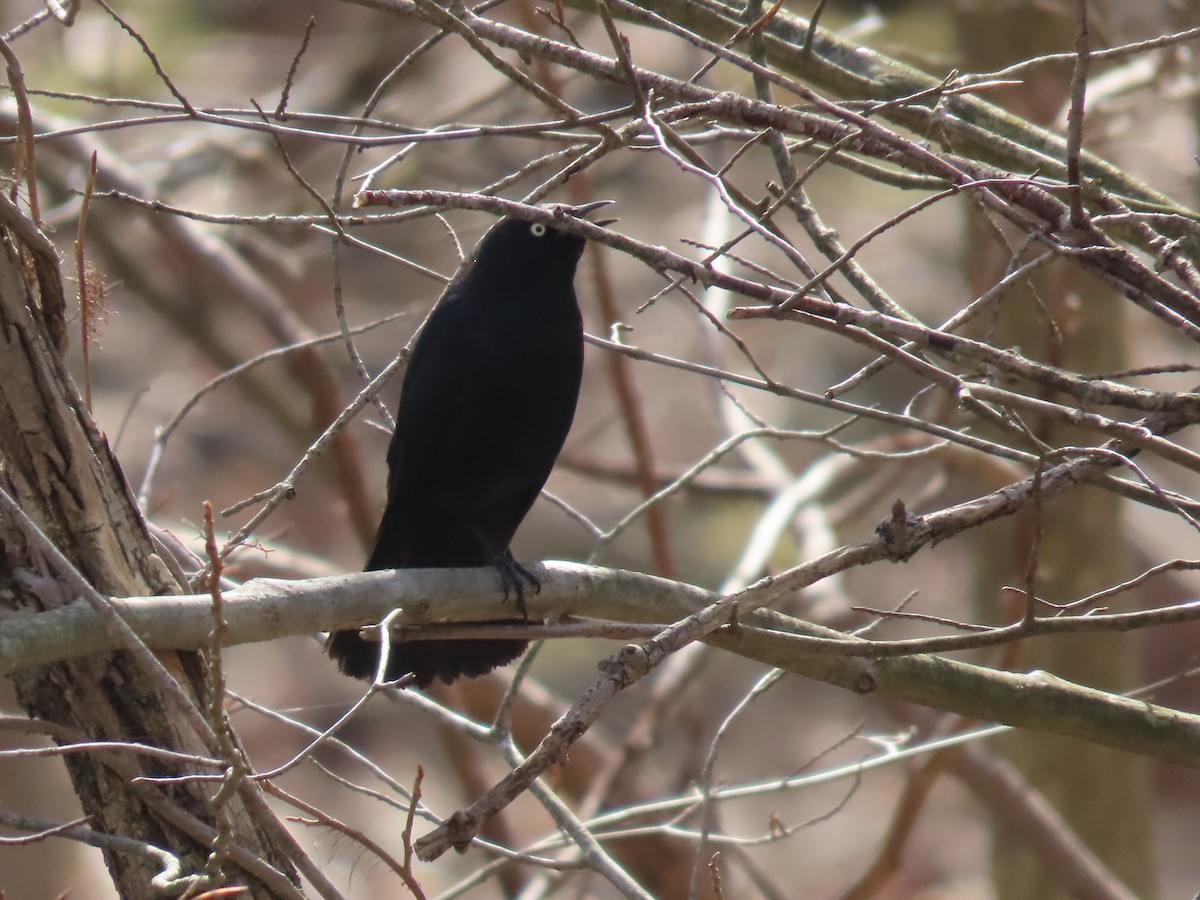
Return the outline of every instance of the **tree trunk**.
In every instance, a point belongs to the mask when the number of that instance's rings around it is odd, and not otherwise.
[[[23,515],[0,513],[0,615],[29,615],[79,599],[68,570],[37,544],[36,527],[87,582],[106,597],[180,592],[157,554],[116,459],[83,406],[59,355],[66,342],[62,284],[54,247],[14,205],[0,197],[0,341],[0,489],[20,507]],[[163,674],[127,651],[87,657],[13,676],[19,702],[31,717],[65,727],[55,735],[60,743],[82,740],[131,741],[211,758],[218,755],[212,735],[197,727],[204,719],[184,714]],[[124,751],[66,754],[64,759],[90,828],[101,834],[124,836],[167,851],[181,859],[183,877],[204,870],[219,813],[210,801],[220,782],[131,783],[134,776],[202,772],[211,776],[215,771],[152,760]],[[220,810],[237,857],[254,871],[226,858],[222,867],[227,883],[248,885],[254,897],[296,896],[294,871],[285,855],[244,811],[242,793]],[[160,896],[150,882],[164,867],[154,856],[106,849],[104,855],[118,893],[125,898]],[[206,708],[202,659],[194,653],[160,658],[201,711]]]
[[[1073,740],[1019,730],[999,744],[1030,781],[1056,807],[1103,864],[1139,897],[1155,895],[1150,838],[1151,771],[1143,758]],[[1090,488],[998,527],[1005,537],[989,529],[979,535],[976,595],[985,615],[995,615],[1003,584],[1024,588],[1031,553],[1036,553],[1036,594],[1053,602],[1068,601],[1130,577],[1132,568],[1119,497]],[[1030,357],[1077,372],[1110,372],[1124,367],[1125,306],[1106,285],[1069,263],[1057,262],[1006,293],[998,315],[989,323],[997,345],[1021,347]],[[962,3],[958,8],[958,34],[967,69],[986,72],[1038,54],[1071,49],[1076,24],[1069,4],[1053,9],[1027,0],[1004,3]],[[1106,690],[1121,691],[1139,682],[1141,642],[1135,635],[1101,632],[1092,635],[1023,645],[1003,663],[1019,670],[1044,669],[1069,680]],[[994,836],[992,863],[997,897],[1063,900],[1071,895],[1054,873],[1047,872],[1026,845],[1027,836],[1000,828]],[[1069,97],[1070,67],[1046,68],[1028,72],[1023,85],[992,98],[1033,122],[1049,124]],[[996,283],[1010,261],[1010,252],[999,244],[994,226],[974,220],[969,237],[969,282],[976,295]],[[1025,423],[1052,447],[1090,442],[1091,436],[1029,418]],[[1022,614],[1020,603],[1007,606],[999,613],[1007,622]],[[1129,596],[1108,603],[1112,612],[1124,611]],[[1010,553],[996,553],[996,547],[1007,544]]]

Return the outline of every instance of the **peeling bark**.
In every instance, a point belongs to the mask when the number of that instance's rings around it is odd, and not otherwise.
[[[87,581],[105,596],[168,594],[181,591],[156,553],[120,467],[83,405],[55,348],[63,346],[61,321],[52,311],[65,307],[53,247],[15,207],[5,202],[0,209],[5,227],[0,246],[0,486]],[[171,700],[159,674],[151,672],[129,652],[99,654],[13,676],[19,701],[30,716],[64,725],[83,739],[137,741],[194,755],[213,757],[212,735],[199,733]],[[182,782],[166,786],[130,783],[134,775],[183,774],[185,770],[125,754],[67,754],[68,771],[91,829],[124,836],[167,850],[181,859],[183,876],[203,870],[217,819],[209,799],[218,786],[212,782]],[[0,514],[0,615],[31,615],[76,599],[62,573],[29,539],[29,528],[13,517]],[[235,796],[223,812],[244,858],[274,867],[276,878],[270,883],[230,861],[223,865],[227,883],[249,885],[253,897],[276,897],[295,893],[280,888],[297,879],[284,853],[269,841]],[[150,883],[162,867],[153,858],[109,850],[104,854],[117,891],[125,898],[161,896]],[[204,710],[204,668],[199,654],[166,654],[159,659]]]

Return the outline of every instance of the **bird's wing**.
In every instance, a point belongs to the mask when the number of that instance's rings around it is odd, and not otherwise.
[[[470,440],[474,426],[469,419],[471,385],[479,380],[478,361],[482,342],[470,304],[451,293],[435,310],[414,346],[406,372],[395,431],[388,452],[388,500],[367,568],[490,564],[493,554],[486,549],[462,510],[464,494],[472,491],[470,483],[478,474],[451,462],[462,453],[461,444]]]

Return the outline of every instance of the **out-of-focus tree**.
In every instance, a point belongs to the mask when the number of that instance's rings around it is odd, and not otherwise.
[[[99,847],[117,896],[185,895],[243,886],[254,896],[547,896],[900,896],[941,887],[960,896],[1152,896],[1200,875],[1169,825],[1194,810],[1200,729],[1191,682],[1197,513],[1200,287],[1194,190],[1192,33],[1171,3],[1148,3],[1134,21],[1122,3],[782,4],[712,0],[439,3],[434,0],[172,5],[132,2],[5,6],[7,187],[0,209],[0,671],[9,676],[0,771],[0,889],[15,897],[67,890],[100,897],[98,858],[60,855],[67,838]],[[581,230],[592,242],[577,284],[590,334],[584,397],[560,465],[513,547],[519,559],[578,559],[542,565],[528,633],[549,639],[511,671],[422,693],[340,679],[312,634],[394,616],[393,639],[511,616],[491,570],[354,574],[360,567],[381,508],[384,454],[403,346],[489,222],[509,214]],[[614,197],[620,222],[607,229],[559,221],[537,202]]]

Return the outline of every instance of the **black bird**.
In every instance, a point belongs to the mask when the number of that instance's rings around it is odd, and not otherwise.
[[[498,566],[506,589],[515,588],[522,614],[521,578],[537,583],[513,561],[508,545],[548,477],[568,433],[577,403],[583,363],[582,321],[572,282],[586,239],[544,225],[506,217],[481,239],[472,267],[442,297],[414,344],[401,390],[396,426],[388,451],[389,482],[386,507],[366,569]],[[391,645],[387,681],[412,673],[418,686],[482,675],[517,658],[528,644],[524,639],[404,641]],[[376,673],[381,645],[361,639],[356,629],[333,633],[325,648],[345,675],[371,680]],[[577,206],[547,205],[558,215],[582,218],[612,201],[598,201]]]

